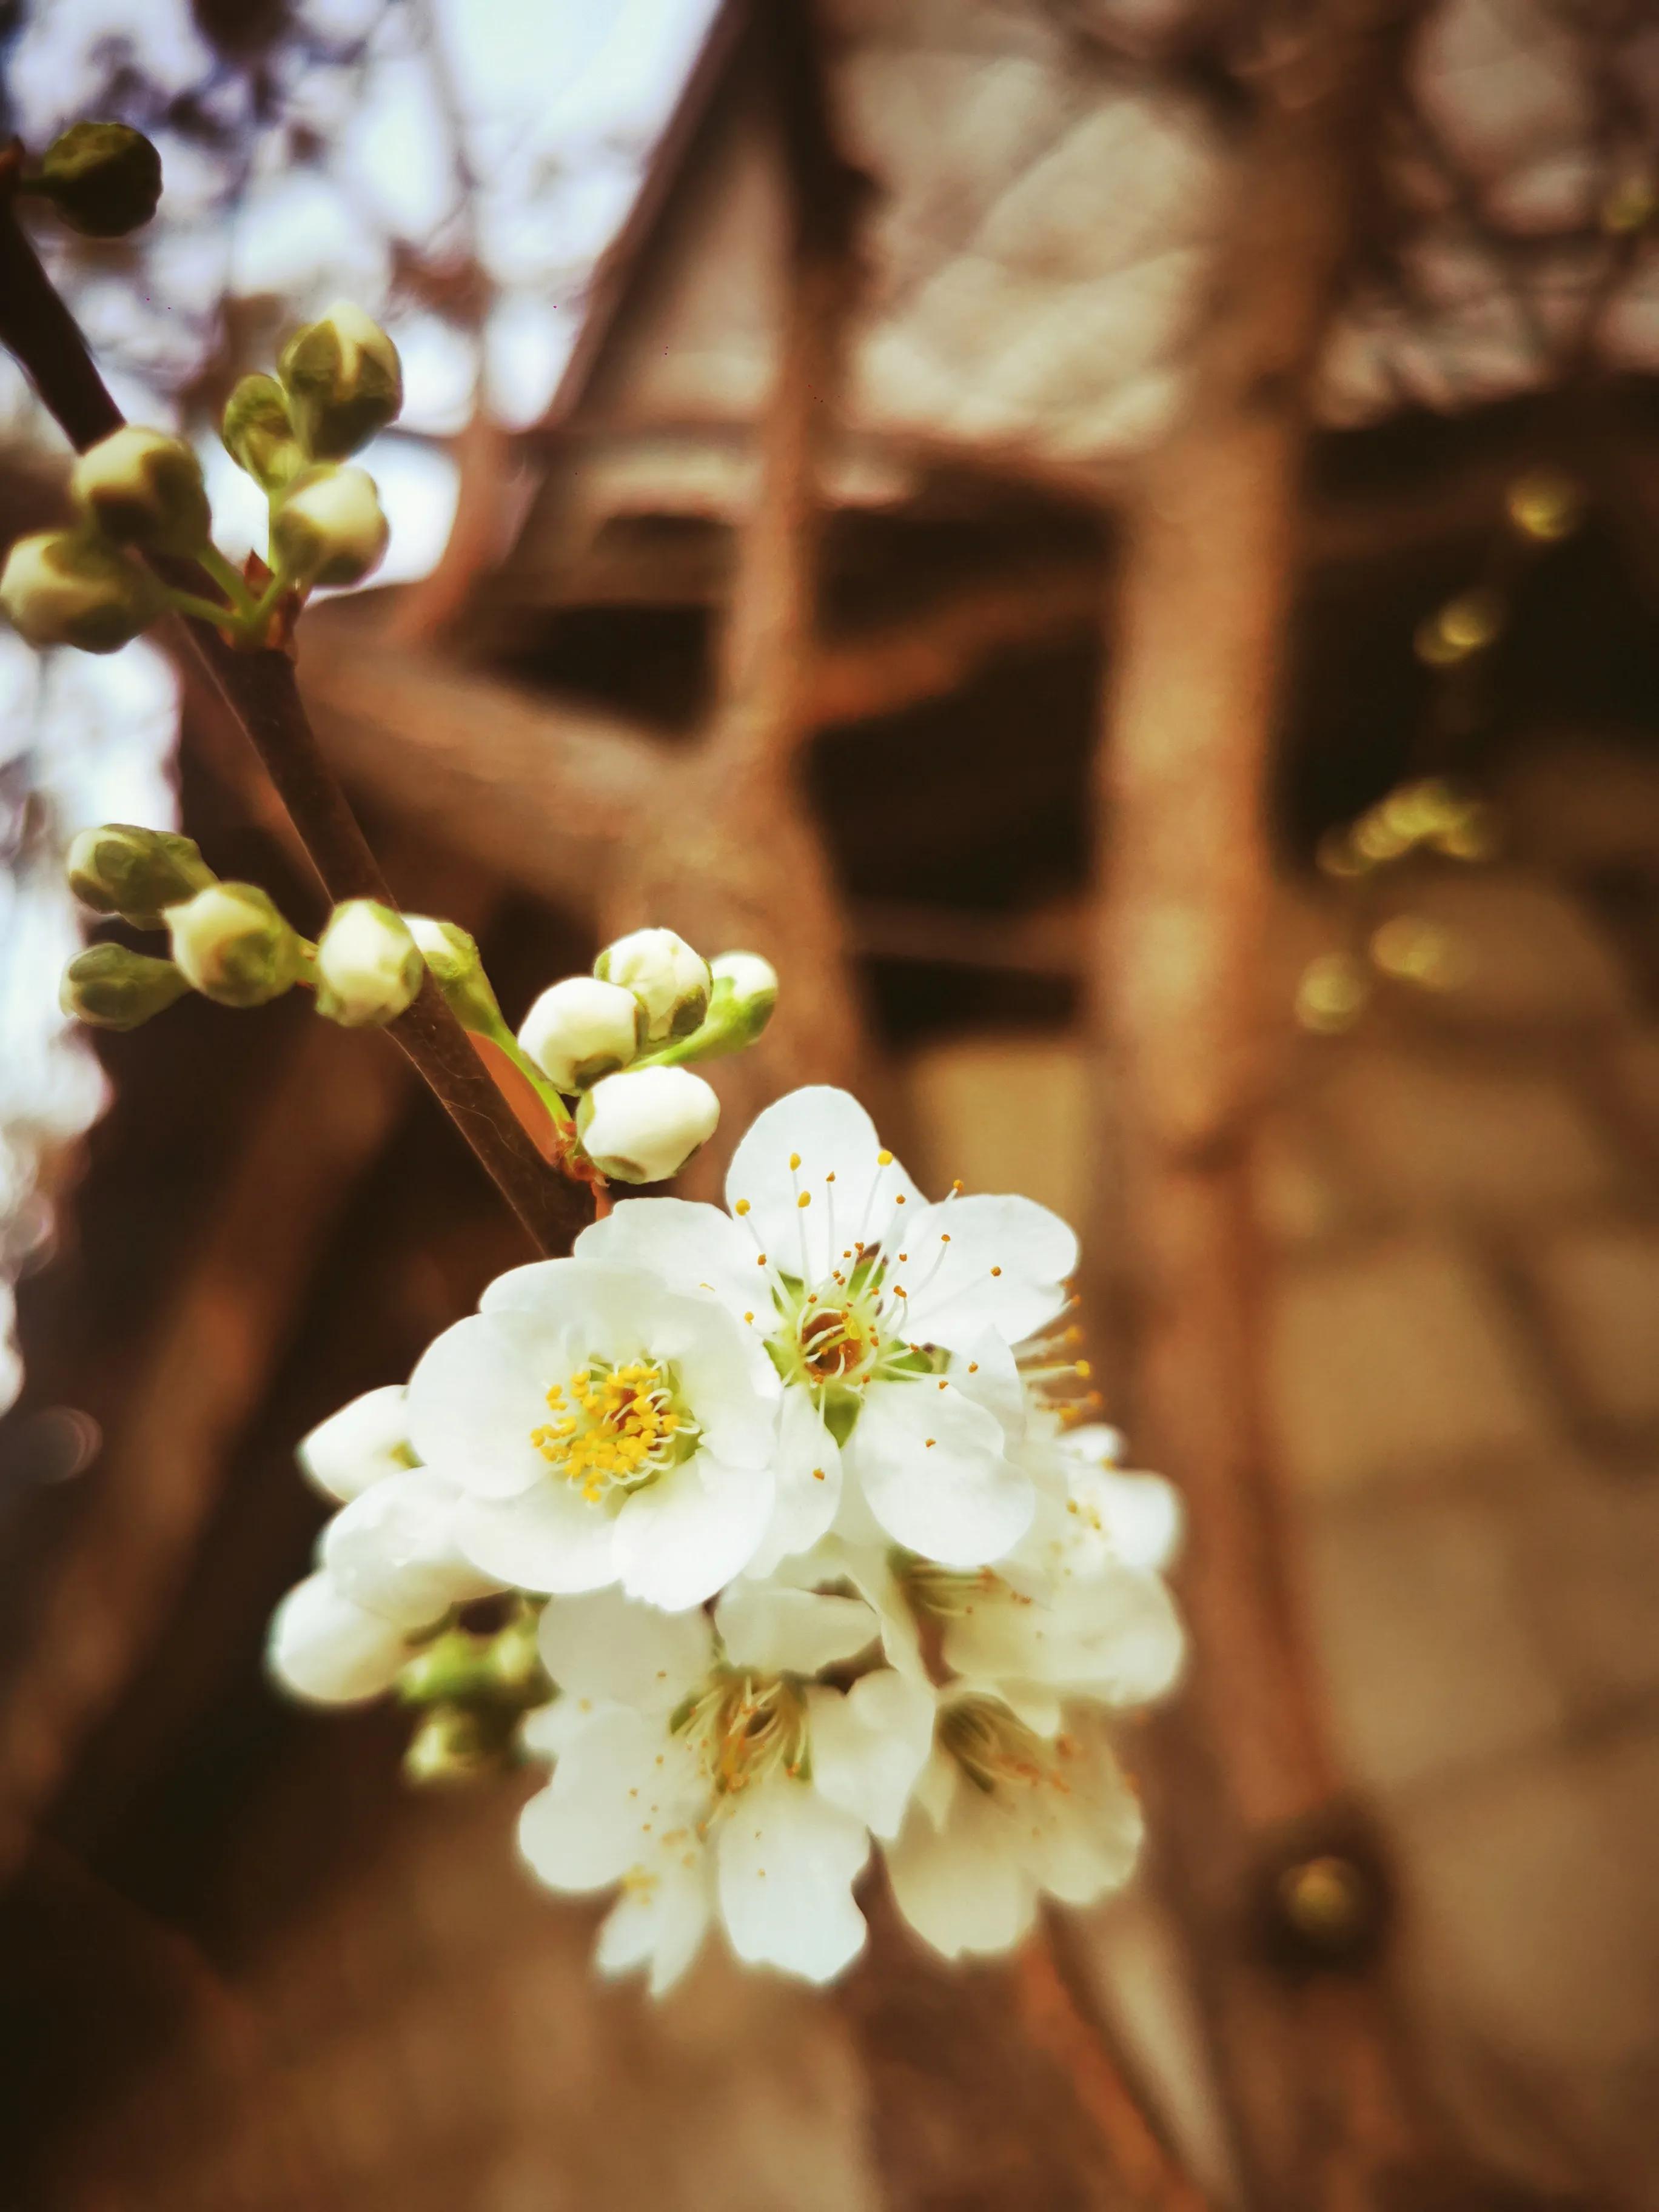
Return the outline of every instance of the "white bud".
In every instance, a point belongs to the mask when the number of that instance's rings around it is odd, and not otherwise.
[[[737,1003],[752,1011],[769,1013],[778,994],[779,977],[771,963],[758,954],[738,951],[719,955],[711,963],[711,974],[714,983],[727,983]]]
[[[360,897],[336,907],[319,942],[316,960],[318,1013],[345,1027],[383,1024],[402,1013],[417,995],[424,974],[424,963],[413,935],[401,915],[379,902]]]
[[[417,947],[456,1018],[471,1032],[495,1034],[501,1024],[500,1011],[482,962],[477,944],[470,933],[452,922],[424,915],[404,916]]]
[[[647,1042],[656,1045],[696,1029],[706,1013],[711,986],[708,965],[691,946],[672,930],[659,927],[638,930],[614,942],[602,951],[595,963],[594,975],[629,990],[640,1001],[647,1015]]]
[[[405,1386],[395,1384],[374,1389],[349,1402],[311,1431],[295,1449],[299,1467],[313,1486],[325,1495],[346,1503],[393,1473],[406,1471],[416,1463],[408,1439]]]
[[[302,959],[299,938],[263,889],[248,884],[224,883],[211,885],[165,913],[173,959],[192,988],[218,1003],[243,1008],[261,1005],[287,991],[297,978]]]
[[[191,447],[177,436],[136,425],[125,425],[95,444],[77,459],[70,477],[70,493],[76,504],[106,539],[118,543],[188,553],[204,544],[210,532],[211,518],[200,464]]]
[[[451,1480],[426,1467],[393,1474],[365,1491],[335,1516],[324,1533],[319,1556],[341,1596],[412,1632],[430,1626],[455,1605],[493,1593],[502,1586],[465,1560],[453,1542],[453,1529],[459,1489]]]
[[[311,467],[295,478],[276,507],[271,524],[271,543],[280,568],[312,585],[343,586],[358,583],[377,566],[386,552],[389,530],[373,478],[361,468],[330,465]]]
[[[270,1624],[267,1649],[268,1664],[276,1679],[296,1696],[319,1703],[349,1703],[374,1698],[390,1688],[410,1653],[404,1633],[395,1623],[349,1601],[337,1589],[326,1571],[318,1571],[292,1589],[279,1605]]]
[[[589,1157],[605,1176],[625,1182],[647,1182],[672,1177],[714,1133],[720,1115],[718,1098],[706,1081],[689,1070],[672,1066],[632,1069],[605,1078],[584,1097],[577,1115],[578,1130]]]
[[[0,572],[0,608],[27,641],[38,648],[64,644],[94,653],[110,653],[127,643],[161,614],[166,604],[159,581],[118,549],[88,533],[54,532],[27,536],[15,542]]]
[[[341,459],[358,449],[396,417],[403,404],[401,365],[394,343],[363,310],[350,301],[337,301],[319,321],[298,330],[283,348],[277,365],[294,425],[307,452],[316,459]]]
[[[646,1017],[640,1002],[629,989],[593,977],[572,976],[548,988],[533,1003],[518,1034],[520,1047],[562,1093],[573,1094],[629,1065],[640,1048]]]

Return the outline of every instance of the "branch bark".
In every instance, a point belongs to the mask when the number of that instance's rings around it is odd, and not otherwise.
[[[1294,580],[1309,383],[1349,239],[1352,198],[1386,80],[1393,15],[1386,0],[1304,9],[1257,85],[1260,118],[1243,161],[1188,418],[1146,467],[1128,519],[1115,664],[1098,768],[1103,895],[1094,1016],[1117,1125],[1108,1135],[1121,1174],[1112,1222],[1097,1242],[1126,1249],[1133,1390],[1127,1410],[1139,1443],[1184,1484],[1193,1532],[1182,1580],[1194,1654],[1186,1696],[1151,1732],[1158,1835],[1249,2203],[1273,2209],[1370,2203],[1380,2170],[1413,2148],[1412,2099],[1379,2004],[1358,1978],[1336,2002],[1273,1971],[1256,1901],[1277,1838],[1334,1825],[1339,1779],[1304,1632],[1262,1399],[1261,1255],[1247,1181],[1250,1143],[1265,1078],[1259,992],[1270,876],[1263,805]]]

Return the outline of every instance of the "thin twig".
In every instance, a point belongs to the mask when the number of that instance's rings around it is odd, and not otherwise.
[[[206,621],[185,619],[182,625],[194,655],[258,754],[331,901],[365,896],[393,903],[380,870],[310,727],[289,660],[278,652],[239,650]],[[481,1064],[429,975],[414,1004],[386,1030],[430,1088],[544,1255],[566,1251],[591,1214],[586,1190],[549,1168]],[[0,155],[0,336],[76,451],[83,452],[122,426],[125,418],[103,383],[80,332],[17,221],[14,197],[21,155],[15,146]]]

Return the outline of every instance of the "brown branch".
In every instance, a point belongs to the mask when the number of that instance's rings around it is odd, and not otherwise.
[[[331,900],[365,896],[392,902],[382,874],[305,718],[290,662],[280,653],[239,651],[208,623],[191,620],[182,625],[194,653],[259,755]],[[550,1169],[493,1083],[428,975],[415,1003],[386,1030],[434,1092],[542,1253],[565,1251],[589,1214],[586,1192]],[[124,419],[103,384],[83,339],[16,220],[15,191],[20,157],[15,147],[0,158],[0,335],[76,450],[83,451],[121,426]]]

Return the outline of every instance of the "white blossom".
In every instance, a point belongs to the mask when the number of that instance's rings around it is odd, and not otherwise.
[[[346,1503],[391,1474],[416,1464],[409,1441],[405,1386],[398,1383],[374,1389],[356,1397],[312,1430],[295,1449],[301,1473],[325,1495]]]
[[[1072,1231],[1053,1213],[1020,1197],[959,1196],[926,1204],[855,1100],[836,1089],[805,1088],[766,1109],[739,1144],[726,1182],[731,1212],[672,1199],[623,1201],[578,1239],[581,1256],[641,1267],[717,1301],[763,1341],[786,1385],[777,1463],[782,1504],[775,1540],[757,1567],[814,1544],[833,1523],[848,1477],[847,1511],[869,1516],[890,1540],[951,1566],[975,1566],[1008,1553],[1030,1525],[1036,1491],[1016,1459],[1024,1410],[1012,1347],[1047,1327],[1063,1309],[1078,1249]]]
[[[382,1025],[404,1012],[418,993],[424,973],[424,961],[410,930],[400,915],[380,902],[359,897],[335,907],[316,948],[317,1012],[345,1027]]]
[[[522,1814],[520,1847],[541,1880],[562,1891],[622,1887],[600,1936],[597,1961],[607,1973],[647,1966],[653,1994],[670,1987],[694,1958],[711,1923],[720,1922],[738,1957],[823,1983],[842,1971],[861,1948],[866,1930],[850,1890],[868,1855],[870,1834],[895,1836],[932,1736],[932,1698],[886,1668],[860,1676],[846,1692],[811,1680],[827,1663],[855,1660],[876,1638],[875,1616],[857,1600],[742,1584],[722,1597],[714,1614],[663,1615],[606,1595],[549,1604],[542,1625],[543,1662],[561,1688],[554,1778]]]
[[[638,1000],[618,985],[591,976],[570,976],[544,990],[531,1007],[519,1031],[519,1045],[561,1093],[571,1095],[626,1066],[638,1052],[645,1020]]]
[[[458,1485],[434,1468],[421,1468],[394,1472],[370,1486],[335,1516],[325,1529],[319,1548],[320,1559],[340,1595],[412,1632],[432,1627],[453,1607],[497,1592],[503,1583],[480,1569],[461,1551],[455,1528],[462,1495]]]
[[[326,1570],[319,1570],[289,1592],[273,1616],[268,1639],[268,1661],[273,1674],[291,1693],[316,1703],[349,1703],[371,1698],[389,1689],[408,1657],[410,1649],[405,1632],[394,1622],[344,1597]]]
[[[1065,1727],[1045,1734],[1020,1717],[1006,1699],[958,1684],[940,1694],[934,1744],[901,1834],[885,1852],[894,1897],[905,1917],[927,1942],[947,1958],[1007,1950],[1030,1932],[1043,1893],[1073,1906],[1090,1904],[1125,1883],[1133,1869],[1143,1828],[1139,1804],[1112,1753],[1099,1720],[1086,1706],[1067,1710]]]
[[[535,1263],[503,1276],[485,1293],[480,1313],[445,1331],[422,1357],[408,1386],[410,1438],[419,1460],[452,1479],[464,1493],[455,1520],[459,1546],[485,1572],[528,1591],[573,1593],[620,1583],[629,1594],[672,1610],[701,1603],[748,1565],[772,1521],[775,1486],[771,1465],[778,1383],[758,1345],[708,1300],[668,1289],[642,1271],[607,1267],[581,1257]]]
[[[586,1151],[603,1173],[616,1180],[635,1182],[665,1180],[675,1174],[714,1133],[720,1114],[719,1098],[706,1081],[690,1071],[676,1066],[627,1069],[605,1077],[582,1097],[576,1122]]]
[[[712,986],[708,963],[672,930],[659,927],[637,930],[606,946],[595,963],[594,975],[630,991],[645,1011],[647,1041],[659,1044],[696,1028],[706,1012]]]

